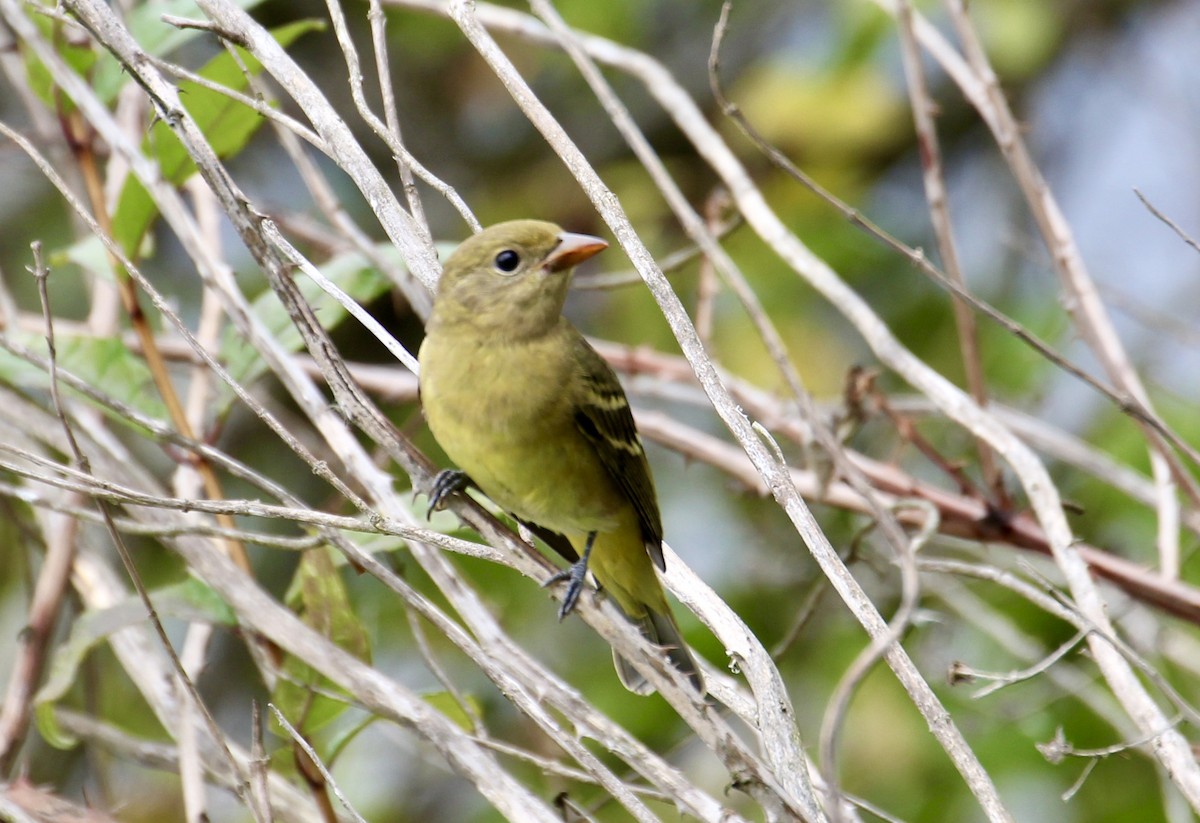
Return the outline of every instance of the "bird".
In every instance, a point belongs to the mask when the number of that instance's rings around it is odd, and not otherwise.
[[[601,588],[644,637],[665,650],[668,660],[703,695],[703,678],[673,616],[654,568],[665,569],[661,516],[647,459],[624,391],[614,371],[562,313],[574,266],[608,247],[601,238],[565,231],[553,223],[536,220],[516,220],[492,225],[464,241],[446,260],[419,352],[421,405],[432,434],[456,468],[439,471],[430,494],[430,512],[441,507],[448,496],[472,485],[574,563],[543,584],[568,583],[559,611],[560,621],[573,610],[590,571]],[[629,661],[614,651],[614,662],[621,684],[636,694],[650,694],[654,689]]]

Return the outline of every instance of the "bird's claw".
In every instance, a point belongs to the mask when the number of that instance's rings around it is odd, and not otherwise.
[[[587,571],[587,565],[586,560],[580,560],[565,569],[558,572],[546,580],[542,585],[548,587],[559,582],[568,581],[568,586],[559,609],[558,616],[560,621],[570,614],[574,608],[583,590]]]
[[[433,512],[441,509],[444,502],[447,497],[466,488],[471,482],[465,472],[455,469],[446,469],[439,472],[436,476],[429,494],[430,504],[427,511],[427,521],[431,516]]]

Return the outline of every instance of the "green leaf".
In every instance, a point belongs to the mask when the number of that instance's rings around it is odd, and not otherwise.
[[[306,624],[341,648],[359,659],[370,662],[370,651],[368,635],[354,611],[341,576],[336,569],[331,549],[326,547],[305,552],[292,582],[287,599]],[[349,705],[347,701],[339,700],[325,693],[342,691],[337,686],[300,659],[289,655],[282,664],[282,674],[270,699],[298,730],[308,737],[341,715]]]
[[[164,14],[198,21],[206,17],[194,0],[143,0],[131,8],[125,18],[134,39],[144,51],[155,56],[166,56],[197,37],[212,38],[205,30],[195,28],[180,28],[163,21]],[[130,78],[115,60],[106,60],[97,69],[94,85],[105,101],[112,101]],[[234,0],[234,5],[247,10],[259,5],[263,0]]]
[[[93,70],[98,60],[107,57],[106,53],[96,52],[90,40],[82,40],[77,36],[65,37],[62,24],[49,17],[35,14],[30,17],[47,42],[55,46],[59,57],[80,76],[87,77]],[[65,95],[58,93],[57,87],[45,65],[34,55],[32,49],[25,49],[24,54],[30,89],[51,109],[64,114],[75,110],[75,106]],[[115,64],[115,59],[108,57],[109,61]]]
[[[88,274],[111,284],[116,284],[116,279],[107,249],[98,236],[89,233],[64,249],[53,251],[50,256],[48,262],[52,269],[69,264],[77,265]]]
[[[78,376],[90,385],[101,387],[109,395],[155,419],[167,419],[168,413],[155,386],[149,369],[141,355],[129,349],[121,338],[69,337],[58,336],[57,347],[59,365]]]
[[[120,338],[101,338],[60,333],[56,334],[57,363],[60,369],[76,376],[89,385],[99,387],[111,397],[155,419],[167,419],[167,411],[153,383],[151,374],[142,357],[128,348]],[[0,379],[12,385],[45,390],[49,388],[49,376],[47,372],[14,355],[3,353],[0,357]],[[8,337],[38,355],[46,358],[47,352],[44,337],[36,333],[9,330]],[[72,391],[60,383],[67,392]]]
[[[90,651],[114,633],[132,626],[145,624],[148,618],[145,606],[139,597],[131,596],[117,605],[101,610],[85,612],[74,621],[68,639],[56,648],[51,658],[45,683],[34,697],[35,717],[40,733],[50,745],[63,749],[73,747],[77,741],[59,726],[54,715],[55,704],[64,697],[75,681],[80,667]],[[150,598],[160,619],[175,618],[190,622],[229,626],[236,626],[236,617],[224,601],[210,588],[199,580],[189,579],[151,592]]]
[[[322,747],[325,751],[324,760],[328,767],[332,767],[346,747],[363,731],[382,718],[373,714],[368,714],[358,722],[341,729],[337,729],[324,740]]]
[[[265,121],[257,112],[230,97],[186,80],[179,87],[181,101],[218,156],[222,158],[236,155]],[[115,238],[128,255],[133,256],[158,213],[157,206],[138,180],[130,175],[119,197],[113,220]],[[156,121],[143,143],[143,152],[156,159],[164,180],[177,185],[182,184],[195,172],[195,164],[166,122]],[[249,86],[249,76],[256,76],[262,72],[262,65],[247,52],[237,49],[240,61],[226,51],[211,60],[199,73],[205,79],[235,91],[244,92]],[[279,45],[286,47],[303,34],[323,27],[320,21],[308,20],[290,24],[271,31]]]
[[[366,258],[357,251],[336,255],[320,267],[322,274],[361,305],[367,303],[387,291],[389,284]],[[286,310],[272,291],[267,290],[252,303],[253,312],[286,351],[300,351],[303,341]],[[245,386],[250,383],[266,368],[259,353],[231,328],[227,331],[221,347],[221,357],[231,375]],[[348,312],[334,299],[309,278],[299,277],[296,282],[305,300],[312,308],[326,330],[333,330],[348,316]],[[374,248],[376,253],[397,265],[402,265],[402,259],[397,249],[390,243],[381,243]]]
[[[477,699],[469,695],[463,696],[469,705],[469,711],[463,707],[455,697],[447,691],[440,691],[423,694],[422,699],[448,718],[452,722],[468,733],[473,732],[475,728],[475,717],[482,717],[482,706]]]
[[[88,79],[98,98],[110,105],[130,78],[117,59],[90,40],[81,40],[78,36],[66,37],[59,22],[45,15],[31,15],[32,20],[49,42],[55,45],[61,58],[79,75]],[[146,0],[125,11],[124,19],[141,50],[152,56],[164,56],[193,39],[205,34],[200,28],[178,28],[163,21],[164,15],[201,20],[204,16],[194,0]],[[75,106],[63,95],[57,94],[55,84],[43,63],[34,56],[31,50],[25,50],[25,59],[31,88],[52,109],[71,112]],[[236,0],[236,5],[248,9],[260,4],[263,0]],[[46,1],[43,5],[53,7],[53,3]]]
[[[0,384],[26,388],[47,389],[49,384],[48,376],[45,371],[20,357],[0,348]],[[11,328],[4,334],[7,338],[19,343],[38,354],[45,354],[44,340],[40,345],[32,336]]]

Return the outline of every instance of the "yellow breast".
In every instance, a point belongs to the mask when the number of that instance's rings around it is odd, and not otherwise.
[[[571,385],[571,364],[560,355],[562,347],[543,340],[498,345],[430,333],[421,347],[421,397],[427,421],[434,435],[451,460],[492,500],[518,517],[571,536],[614,528],[625,502],[592,447],[574,423],[572,398],[563,389]]]

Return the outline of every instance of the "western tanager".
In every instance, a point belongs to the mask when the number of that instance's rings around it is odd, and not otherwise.
[[[543,535],[548,531],[567,539],[579,560],[548,582],[570,581],[560,609],[560,619],[572,610],[589,571],[643,635],[664,648],[670,661],[702,692],[702,679],[680,633],[653,567],[664,568],[661,519],[648,466],[625,394],[613,371],[561,313],[574,266],[607,246],[600,238],[565,232],[552,223],[523,220],[494,225],[464,242],[446,262],[420,354],[420,392],[425,415],[435,437],[458,469],[441,472],[431,495],[431,509],[451,492],[473,484],[505,510]],[[629,662],[614,654],[618,674],[625,687],[642,695],[654,690]]]

